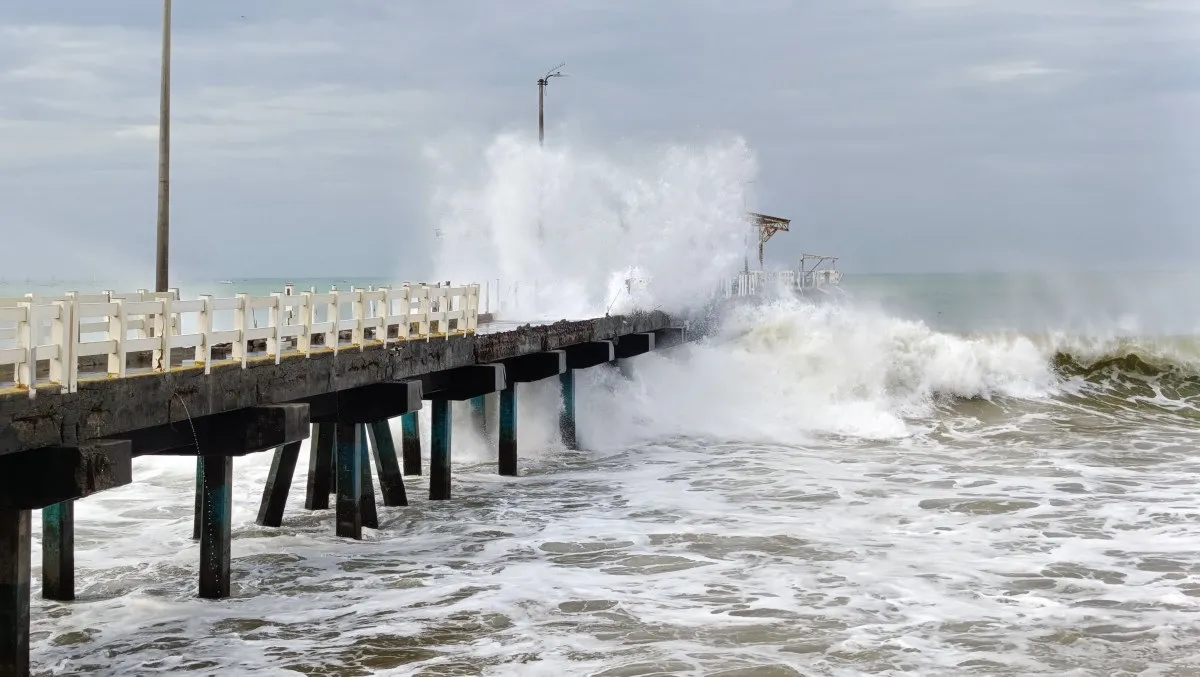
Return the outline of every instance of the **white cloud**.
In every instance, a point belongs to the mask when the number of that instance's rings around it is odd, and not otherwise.
[[[1044,66],[1035,60],[1017,60],[981,65],[968,69],[968,75],[974,80],[992,83],[1004,83],[1033,78],[1037,78],[1065,72],[1063,70]]]

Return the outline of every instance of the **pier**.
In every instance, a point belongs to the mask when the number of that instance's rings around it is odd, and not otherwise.
[[[556,378],[561,385],[560,430],[565,447],[576,448],[575,372],[681,344],[688,338],[685,329],[665,313],[652,312],[514,327],[496,324],[480,307],[480,286],[444,284],[308,292],[182,300],[177,292],[0,298],[0,618],[0,677],[25,677],[30,674],[31,521],[38,510],[43,524],[41,595],[52,600],[74,599],[74,501],[136,481],[132,459],[153,454],[197,458],[194,538],[199,541],[198,595],[217,600],[230,596],[232,458],[268,451],[274,454],[256,522],[280,527],[303,440],[311,439],[305,509],[334,509],[337,535],[360,540],[364,527],[378,527],[377,500],[390,507],[407,505],[412,482],[427,475],[430,500],[452,499],[452,402],[470,401],[471,420],[482,425],[486,397],[498,398],[497,472],[518,477],[521,456],[517,441],[517,384]],[[430,468],[422,468],[417,413],[427,403],[431,410]],[[389,420],[402,418],[402,440],[393,440]],[[372,468],[382,496],[374,496]]]

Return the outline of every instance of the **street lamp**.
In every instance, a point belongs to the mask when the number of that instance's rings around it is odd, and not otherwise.
[[[162,52],[160,91],[160,113],[158,175],[158,201],[157,224],[156,292],[166,292],[168,288],[169,216],[169,166],[170,144],[170,68],[171,46],[171,22],[172,0],[163,0]]]
[[[544,145],[544,93],[550,78],[555,77],[566,77],[559,70],[566,65],[563,63],[549,70],[546,75],[537,81],[538,87],[538,115],[539,145]]]

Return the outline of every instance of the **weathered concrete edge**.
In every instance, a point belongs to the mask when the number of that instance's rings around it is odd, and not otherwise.
[[[285,359],[277,366],[271,361],[256,361],[243,370],[239,365],[219,365],[207,377],[200,368],[175,369],[171,372],[81,383],[78,393],[62,394],[43,389],[34,400],[22,392],[0,396],[0,455],[51,446],[73,446],[83,441],[253,406],[284,403],[318,395],[389,381],[406,380],[427,373],[510,358],[596,340],[610,340],[626,334],[653,331],[673,326],[671,318],[663,312],[653,312],[522,327],[508,332],[405,343],[385,348],[378,346]]]

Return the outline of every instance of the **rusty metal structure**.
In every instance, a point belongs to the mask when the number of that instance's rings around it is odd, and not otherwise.
[[[761,213],[751,212],[750,216],[753,220],[754,226],[758,233],[758,257],[760,270],[763,267],[765,244],[776,232],[789,232],[790,219],[766,215]]]

